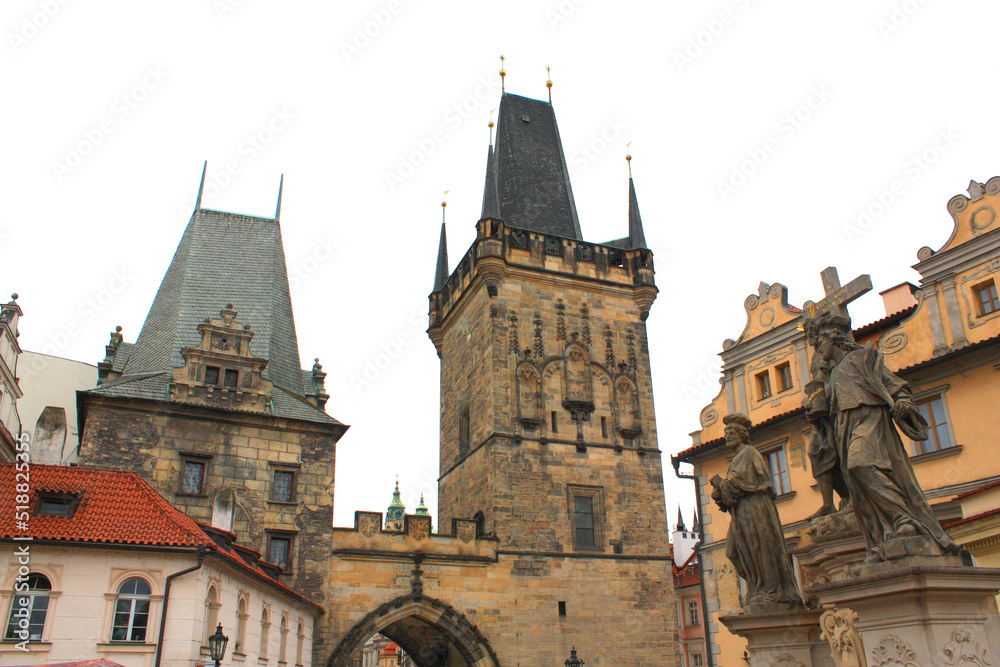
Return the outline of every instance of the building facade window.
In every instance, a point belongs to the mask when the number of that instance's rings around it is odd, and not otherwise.
[[[262,610],[261,621],[260,642],[258,654],[261,659],[268,659],[269,632],[270,628],[269,613],[266,607]]]
[[[989,314],[1000,310],[1000,300],[996,286],[992,279],[986,282],[976,285],[973,289],[976,295],[980,316]]]
[[[206,495],[206,481],[209,463],[212,456],[193,452],[181,452],[181,474],[179,482],[179,493],[187,495]]]
[[[299,619],[297,634],[296,657],[296,665],[299,666],[303,665],[304,641],[304,629],[302,621]]]
[[[285,664],[286,662],[287,641],[288,629],[288,624],[287,617],[283,615],[281,620],[280,629],[280,635],[278,659],[279,664]]]
[[[234,388],[234,389],[238,387],[238,378],[239,374],[238,370],[226,369],[224,376],[224,386],[228,388]]]
[[[702,667],[704,663],[703,662],[703,658],[701,653],[691,653],[691,661],[692,667]]]
[[[149,619],[151,589],[147,581],[137,577],[133,577],[127,580],[118,587],[111,639],[112,642],[145,642]]]
[[[295,501],[295,471],[284,469],[275,469],[273,479],[271,501],[290,503]]]
[[[268,561],[282,568],[284,574],[290,573],[292,569],[293,557],[294,535],[286,533],[268,533],[267,559]]]
[[[245,597],[240,597],[237,609],[237,623],[235,636],[234,653],[244,654],[246,647],[246,631],[248,616],[248,604]]]
[[[760,400],[770,397],[772,394],[770,378],[768,370],[763,372],[758,373],[755,377],[758,392],[758,396]]]
[[[700,622],[700,618],[698,602],[695,600],[689,600],[687,603],[687,625],[692,626],[698,626]]]
[[[206,366],[205,375],[205,383],[212,385],[219,385],[220,367],[210,366]]]
[[[780,391],[785,391],[791,389],[793,386],[792,373],[790,363],[786,362],[777,366],[776,369],[779,379]]]
[[[459,418],[459,455],[464,456],[469,453],[471,438],[471,416],[469,407],[467,405],[462,411]]]
[[[570,486],[569,491],[569,511],[572,521],[573,540],[574,548],[586,550],[599,550],[602,543],[602,489],[594,487],[580,487]]]
[[[791,488],[786,455],[783,445],[776,448],[762,453],[766,458],[771,476],[775,494],[779,496],[790,492]]]
[[[12,598],[11,606],[7,628],[4,637],[4,641],[18,641],[41,642],[50,598],[51,584],[46,576],[36,573],[29,573],[27,580],[27,591],[18,591]],[[23,609],[27,609],[27,627],[22,629],[20,622],[24,613]],[[27,638],[22,634],[22,630],[27,630]]]
[[[939,394],[917,402],[916,406],[929,425],[930,437],[924,442],[914,441],[914,455],[924,454],[949,448],[955,445],[950,428],[944,397]]]
[[[215,586],[209,586],[208,593],[206,599],[206,616],[205,631],[203,639],[203,646],[208,648],[208,638],[214,633],[219,620],[219,610],[221,606],[219,602],[219,596]]]
[[[70,518],[73,516],[80,501],[80,494],[52,493],[44,492],[39,494],[38,501],[36,508],[36,515],[41,516],[56,516]]]

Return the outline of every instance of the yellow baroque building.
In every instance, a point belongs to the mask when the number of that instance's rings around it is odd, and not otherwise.
[[[932,428],[927,442],[908,441],[914,470],[936,515],[955,540],[971,553],[977,565],[1000,567],[1000,460],[996,425],[1000,395],[1000,300],[997,292],[1000,275],[1000,225],[995,212],[1000,205],[1000,175],[983,184],[971,181],[967,195],[956,195],[947,204],[955,229],[941,249],[919,248],[916,269],[922,277],[919,286],[906,283],[881,291],[887,316],[853,331],[857,342],[877,346],[890,369],[910,383],[916,403]],[[729,633],[717,618],[739,611],[740,581],[724,553],[729,517],[711,502],[709,478],[726,475],[728,464],[721,417],[732,412],[746,413],[753,421],[752,439],[770,465],[779,511],[790,548],[805,541],[810,516],[821,506],[821,497],[812,475],[808,454],[811,429],[803,408],[804,388],[809,379],[812,352],[802,331],[803,311],[789,304],[785,285],[760,283],[758,291],[745,299],[747,322],[741,336],[723,343],[721,391],[700,413],[700,430],[692,433],[693,445],[671,458],[676,472],[682,463],[692,464],[702,520],[700,553],[712,665],[742,665],[746,641]],[[827,295],[859,294],[867,276],[841,288],[834,269],[822,273]]]

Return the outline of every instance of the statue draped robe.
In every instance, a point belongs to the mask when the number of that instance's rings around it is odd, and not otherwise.
[[[917,481],[902,441],[894,425],[891,409],[896,401],[911,398],[905,381],[886,369],[882,355],[871,347],[850,351],[834,368],[830,376],[831,410],[834,421],[834,435],[855,513],[869,549],[877,557],[884,558],[883,547],[886,541],[895,537],[902,526],[909,524],[918,532],[931,537],[945,553],[958,549],[936,520]]]
[[[770,473],[762,456],[751,444],[745,444],[739,448],[732,461],[726,478],[718,486],[718,501],[723,510],[730,514],[731,520],[727,535],[726,555],[733,564],[739,576],[746,581],[748,592],[744,604],[777,603],[802,603],[797,591],[796,581],[785,545],[782,527],[774,500],[775,496]]]

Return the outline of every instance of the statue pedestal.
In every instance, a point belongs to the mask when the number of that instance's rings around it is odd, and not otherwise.
[[[870,666],[907,664],[952,666],[979,665],[1000,665],[1000,619],[994,598],[1000,586],[1000,568],[980,568],[961,566],[959,558],[916,558],[921,564],[900,563],[893,561],[863,566],[858,577],[814,585],[805,589],[806,597],[818,606],[829,605],[852,610],[859,616],[854,626],[862,638]],[[933,559],[942,564],[925,564]]]
[[[750,667],[835,667],[829,645],[820,638],[819,618],[822,610],[799,607],[793,610],[775,605],[772,611],[747,612],[723,617],[719,619],[731,632],[746,639],[748,643],[747,652]]]

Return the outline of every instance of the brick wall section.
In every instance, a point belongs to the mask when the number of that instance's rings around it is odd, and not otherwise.
[[[215,410],[178,404],[90,396],[86,400],[85,420],[81,440],[80,465],[136,471],[179,509],[198,520],[211,525],[213,497],[221,489],[231,489],[234,494],[233,530],[241,544],[251,546],[266,556],[268,529],[295,533],[291,573],[281,576],[285,583],[322,605],[328,605],[329,583],[329,546],[332,534],[335,445],[345,428],[278,418],[265,415]],[[206,465],[205,494],[200,496],[178,494],[183,461],[181,451],[211,456]],[[270,502],[273,469],[271,462],[296,465],[296,501],[292,504]],[[317,624],[313,643],[317,656],[330,651],[325,645],[325,626],[322,618]]]

